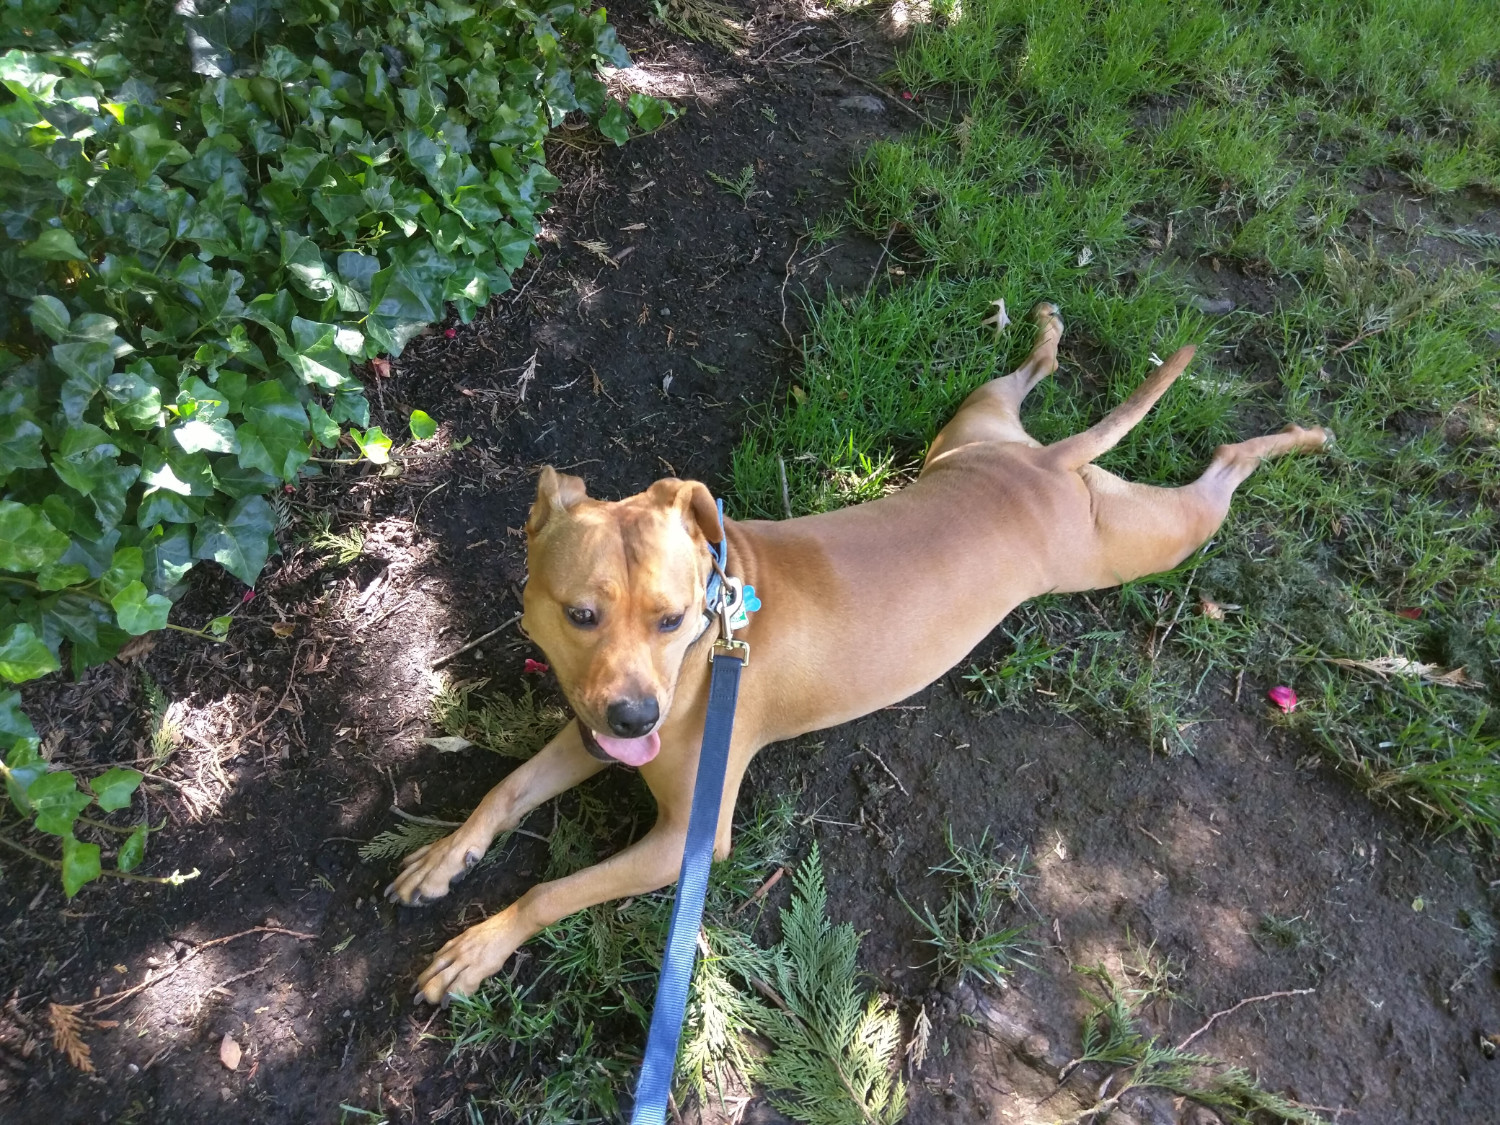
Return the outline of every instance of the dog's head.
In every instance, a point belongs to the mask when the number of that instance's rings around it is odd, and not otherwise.
[[[529,573],[524,592],[524,629],[545,653],[581,723],[607,755],[635,767],[652,760],[660,749],[658,730],[669,713],[683,659],[699,631],[710,564],[706,544],[722,536],[715,503],[704,484],[673,479],[660,480],[644,492],[616,503],[588,499],[582,479],[558,473],[549,466],[543,469],[527,527]]]

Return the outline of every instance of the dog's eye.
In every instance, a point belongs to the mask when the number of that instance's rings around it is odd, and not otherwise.
[[[682,613],[665,617],[661,620],[659,628],[663,632],[672,632],[679,628],[683,621],[685,615]]]
[[[597,622],[596,614],[592,609],[580,607],[572,607],[565,610],[570,621],[577,626],[587,628],[594,626]]]

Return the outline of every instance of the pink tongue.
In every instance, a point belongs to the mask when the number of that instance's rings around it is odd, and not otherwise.
[[[633,767],[639,767],[655,758],[660,748],[660,736],[655,731],[643,737],[630,739],[610,737],[593,730],[594,737],[601,749],[614,758]]]

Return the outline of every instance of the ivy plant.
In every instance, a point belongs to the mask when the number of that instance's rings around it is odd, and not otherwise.
[[[501,291],[531,251],[554,179],[544,168],[544,138],[571,113],[587,114],[617,144],[677,113],[655,98],[611,99],[596,68],[629,63],[603,13],[564,3],[533,7],[509,0],[192,0],[170,6],[144,0],[8,0],[0,9],[0,575],[0,680],[19,684],[69,665],[74,674],[112,657],[129,638],[167,627],[187,572],[209,560],[252,586],[275,545],[271,494],[335,461],[388,461],[393,443],[371,420],[354,364],[394,354],[452,307],[462,322]],[[105,798],[45,769],[31,736],[6,727],[0,734],[10,799],[45,833],[63,825],[72,806]],[[73,880],[96,868],[97,852],[59,832]],[[0,691],[0,714],[17,715],[15,691]]]

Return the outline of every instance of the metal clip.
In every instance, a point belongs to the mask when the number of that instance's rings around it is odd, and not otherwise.
[[[716,640],[710,653],[710,663],[720,656],[738,659],[743,666],[748,666],[750,653],[750,645],[746,642],[730,638]]]

